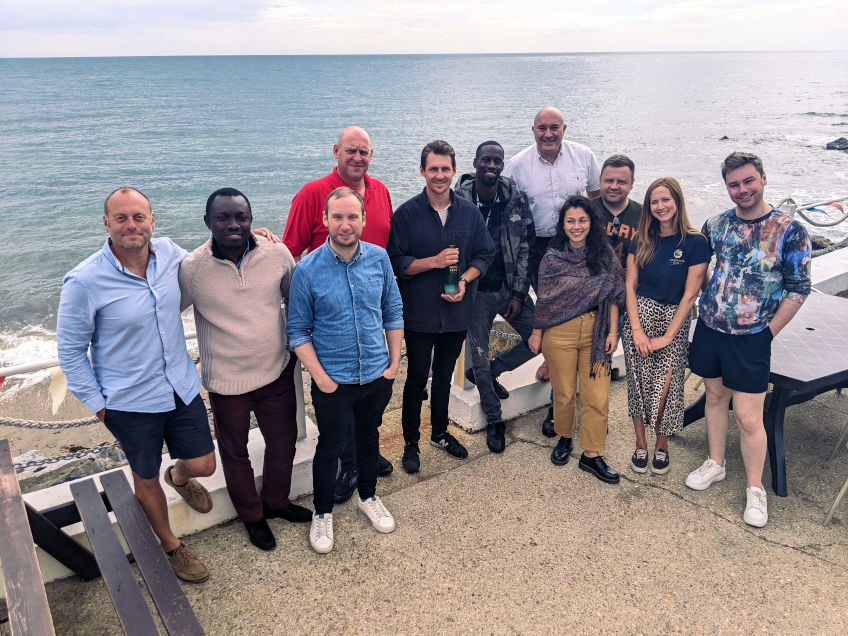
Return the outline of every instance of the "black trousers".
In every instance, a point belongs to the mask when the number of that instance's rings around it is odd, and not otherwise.
[[[356,428],[356,463],[359,476],[357,489],[362,500],[374,496],[376,489],[379,448],[379,437],[378,428],[382,421],[382,415],[391,397],[393,382],[381,376],[366,385],[342,384],[332,393],[324,393],[312,381],[311,394],[319,435],[313,463],[313,480],[315,512],[319,514],[332,513],[334,501],[334,488],[338,462],[351,426]]]
[[[466,332],[427,333],[405,330],[404,334],[408,364],[408,373],[403,393],[402,408],[402,423],[404,438],[407,443],[420,441],[420,417],[424,391],[432,363],[432,378],[430,394],[432,436],[440,435],[447,431],[451,375],[465,339]]]

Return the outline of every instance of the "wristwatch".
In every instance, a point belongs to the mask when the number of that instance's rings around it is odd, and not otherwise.
[[[467,286],[469,283],[469,281],[465,278],[460,276],[459,281],[464,282]]]

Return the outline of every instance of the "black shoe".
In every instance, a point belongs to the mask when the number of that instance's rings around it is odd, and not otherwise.
[[[551,459],[552,463],[559,466],[564,465],[568,462],[573,446],[572,438],[566,437],[561,437],[551,454]]]
[[[391,462],[380,454],[378,457],[378,469],[377,471],[378,477],[384,477],[389,475],[393,472],[394,468]]]
[[[493,377],[492,381],[494,392],[500,400],[505,400],[509,398],[509,393],[507,389],[501,385],[495,377]],[[476,383],[473,368],[471,367],[466,370],[465,376],[468,381],[476,386]]]
[[[284,508],[273,508],[263,505],[263,513],[265,518],[280,518],[293,523],[304,523],[311,522],[313,514],[310,510],[302,506],[290,502]]]
[[[418,443],[412,442],[410,443],[406,443],[401,461],[404,471],[409,474],[414,474],[420,471],[419,447],[418,449]]]
[[[265,551],[273,550],[276,546],[276,542],[272,532],[264,518],[257,521],[251,522],[243,522],[247,531],[250,542],[255,546]]]
[[[553,411],[553,407],[550,407],[547,415],[545,419],[542,424],[542,434],[547,437],[552,438],[556,436]]]
[[[444,450],[451,456],[457,459],[465,459],[468,455],[467,449],[449,433],[446,432],[437,437],[431,437],[430,440],[431,445]]]
[[[355,491],[358,481],[358,472],[354,469],[352,470],[342,470],[337,477],[334,489],[334,498],[336,503],[343,503],[349,500]]]
[[[486,442],[490,451],[494,453],[502,453],[505,449],[505,424],[501,421],[487,425],[487,437]]]
[[[595,475],[598,479],[607,483],[615,484],[619,483],[620,478],[618,473],[614,470],[608,467],[602,456],[598,456],[593,458],[588,458],[582,453],[579,462],[579,468]]]
[[[668,449],[659,449],[655,451],[652,463],[651,469],[654,474],[660,474],[658,475],[666,474],[669,470],[669,456]]]

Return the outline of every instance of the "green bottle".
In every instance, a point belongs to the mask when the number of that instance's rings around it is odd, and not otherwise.
[[[459,281],[460,275],[458,262],[444,268],[444,294],[452,296],[459,293]],[[448,248],[455,248],[455,245],[449,245]]]

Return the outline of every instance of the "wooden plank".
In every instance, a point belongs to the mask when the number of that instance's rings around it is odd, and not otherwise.
[[[132,572],[123,550],[115,533],[93,479],[89,479],[71,484],[70,489],[79,511],[106,585],[124,631],[129,636],[159,634],[141,590]]]
[[[34,539],[37,545],[84,580],[89,580],[99,576],[100,572],[93,554],[58,528],[43,515],[28,504],[25,504],[29,525]]]
[[[171,636],[196,636],[204,633],[160,545],[155,536],[143,511],[131,488],[123,471],[118,470],[100,475],[100,481],[112,506],[126,541],[131,550],[167,630]]]
[[[11,635],[25,634],[48,635],[55,634],[35,547],[27,520],[24,504],[14,467],[9,442],[0,439],[0,565],[3,569]]]

